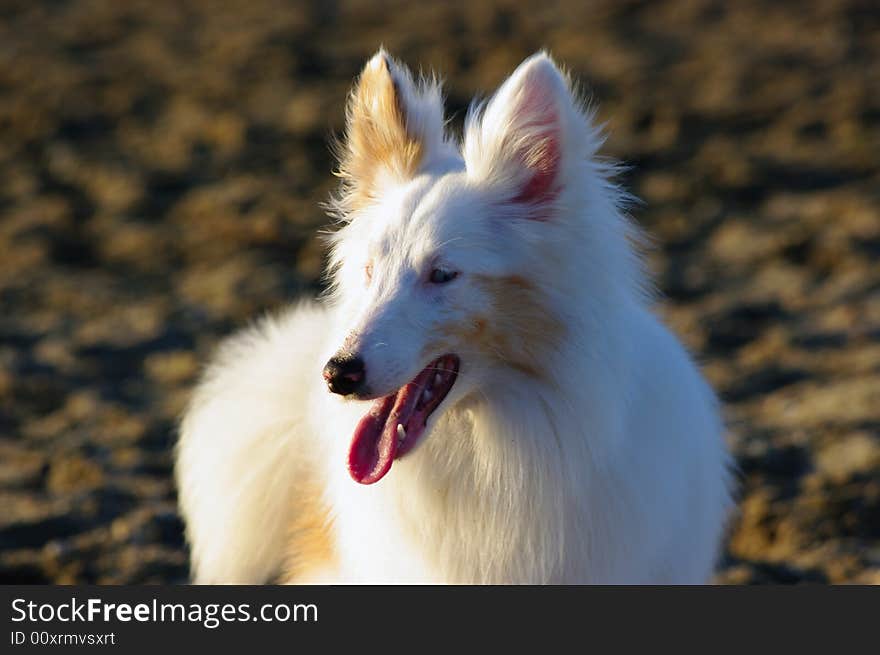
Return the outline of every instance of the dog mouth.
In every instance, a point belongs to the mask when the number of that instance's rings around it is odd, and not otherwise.
[[[403,456],[413,449],[424,432],[430,415],[438,408],[453,386],[458,374],[460,359],[455,355],[447,354],[432,361],[411,381],[395,392],[374,401],[369,411],[359,422],[355,429],[348,457],[348,469],[352,479],[361,484],[374,484],[388,473],[394,460]]]

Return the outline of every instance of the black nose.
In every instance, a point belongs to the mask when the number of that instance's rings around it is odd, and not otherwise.
[[[364,385],[365,379],[365,366],[363,360],[359,357],[350,355],[341,357],[337,356],[330,359],[323,369],[323,376],[326,381],[331,392],[343,395],[352,394]]]

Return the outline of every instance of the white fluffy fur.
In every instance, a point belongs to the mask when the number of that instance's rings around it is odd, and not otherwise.
[[[716,399],[678,340],[652,315],[644,274],[632,245],[633,231],[621,212],[623,195],[609,180],[609,167],[595,157],[602,139],[550,57],[540,53],[524,62],[485,107],[469,116],[461,149],[444,137],[439,92],[400,74],[408,122],[430,132],[430,150],[453,154],[428,158],[411,181],[388,180],[377,202],[347,212],[332,240],[333,290],[320,304],[300,305],[227,341],[204,378],[183,422],[176,470],[196,582],[261,583],[281,573],[291,510],[304,471],[320,472],[336,556],[333,567],[316,568],[297,581],[364,583],[701,583],[710,579],[730,504],[728,461]],[[354,427],[370,404],[329,394],[320,377],[324,361],[343,345],[364,355],[370,382],[389,394],[429,363],[418,355],[442,322],[463,320],[493,301],[469,281],[478,275],[524,277],[539,291],[549,312],[565,326],[565,337],[543,354],[548,380],[529,375],[465,342],[457,345],[463,368],[453,390],[433,417],[419,445],[374,486],[356,485],[346,472],[346,454]],[[526,205],[511,199],[547,151],[533,147],[547,137],[559,148],[556,188],[545,220],[533,220]],[[455,283],[427,290],[418,273],[438,261],[461,273]],[[366,262],[372,262],[372,282],[363,276]]]

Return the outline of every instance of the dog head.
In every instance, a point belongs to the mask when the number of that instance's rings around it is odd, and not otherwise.
[[[571,207],[607,182],[592,157],[601,141],[572,94],[566,78],[547,55],[539,54],[525,60],[487,103],[473,106],[466,121],[464,140],[460,147],[446,135],[440,87],[435,81],[415,81],[407,69],[381,51],[367,63],[350,97],[341,161],[342,192],[333,205],[344,226],[332,235],[332,299],[346,324],[337,351],[324,368],[324,376],[331,391],[357,399],[377,401],[364,420],[370,440],[397,440],[391,459],[410,449],[440,404],[450,406],[499,374],[551,380],[556,359],[552,356],[566,332],[566,291],[584,281],[567,279],[575,272],[569,261],[591,255],[572,246],[585,242],[584,227]],[[360,481],[375,481],[391,466],[387,453],[375,459],[375,450],[394,445],[371,443],[351,473]]]

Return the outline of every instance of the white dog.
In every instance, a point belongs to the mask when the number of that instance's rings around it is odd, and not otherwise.
[[[646,277],[632,242],[636,234],[622,212],[626,195],[609,180],[614,168],[596,156],[602,139],[557,66],[543,53],[525,60],[487,103],[469,112],[461,146],[446,133],[439,84],[414,78],[382,50],[367,63],[350,98],[341,164],[342,190],[332,205],[342,224],[332,237],[331,289],[322,303],[299,305],[228,340],[208,370],[183,421],[176,470],[196,582],[425,583],[703,583],[710,579],[731,501],[729,465],[716,398],[679,342],[653,315]]]

